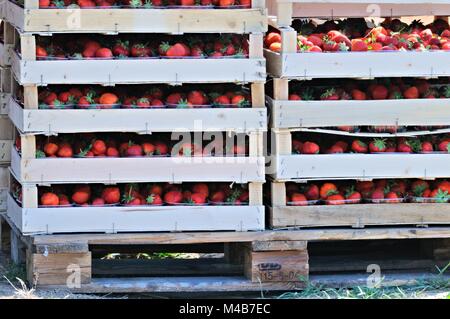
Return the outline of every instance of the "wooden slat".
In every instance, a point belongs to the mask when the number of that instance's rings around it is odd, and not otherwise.
[[[165,83],[171,84],[192,83],[214,83],[233,82],[240,83],[265,82],[266,78],[265,60],[263,58],[221,59],[148,59],[96,60],[28,61],[22,60],[14,53],[11,63],[11,67],[19,83],[23,85],[68,84],[101,84],[105,85],[124,84]]]
[[[266,10],[258,7],[238,10],[230,9],[205,9],[201,10],[195,9],[154,9],[150,10],[144,9],[104,9],[100,10],[94,9],[64,9],[40,10],[36,7],[26,10],[9,1],[6,8],[6,18],[18,28],[25,32],[50,32],[54,33],[65,32],[91,33],[114,32],[131,33],[172,33],[176,34],[185,33],[244,33],[263,32],[267,31],[267,25]]]
[[[253,241],[251,245],[253,251],[286,251],[295,250],[303,250],[307,249],[307,241]]]
[[[446,204],[427,204],[406,203],[402,204],[373,204],[339,205],[287,206],[283,207],[282,206],[270,208],[271,214],[270,222],[273,227],[284,227],[288,226],[311,227],[340,226],[350,226],[355,227],[393,225],[417,225],[450,224],[450,205]]]
[[[140,110],[136,109],[68,110],[37,110],[38,99],[36,95],[26,103],[26,109],[22,108],[14,99],[8,99],[9,114],[14,124],[24,133],[43,133],[47,134],[62,133],[99,132],[137,132],[141,133],[178,131],[183,132],[193,132],[197,131],[208,132],[229,131],[238,132],[267,131],[267,113],[264,102],[264,84],[254,83],[252,87],[252,101],[254,108],[230,109],[220,109],[216,108],[206,109],[144,109]],[[25,87],[25,91],[30,91],[34,87]]]

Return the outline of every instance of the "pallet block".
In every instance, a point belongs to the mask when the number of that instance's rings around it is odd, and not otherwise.
[[[286,201],[286,183],[271,181],[270,188],[269,225],[273,228],[285,228],[289,227],[300,228],[329,227],[346,227],[361,228],[372,226],[415,225],[419,227],[427,227],[433,225],[450,225],[450,205],[447,203],[407,203],[385,204],[360,204],[328,205],[289,206]]]
[[[10,1],[5,1],[5,16],[8,21],[23,32],[43,33],[65,33],[69,32],[88,33],[170,33],[174,34],[191,33],[250,33],[267,31],[267,13],[264,0],[252,0],[252,8],[244,9],[144,9],[122,8],[82,9],[39,9],[38,0],[25,0],[24,7],[20,6]]]
[[[385,17],[406,16],[434,16],[439,15],[446,16],[450,15],[450,5],[447,0],[433,0],[429,1],[415,0],[323,0],[319,1],[305,0],[268,0],[268,10],[270,16],[276,16],[276,22],[278,26],[283,27],[291,26],[292,18],[312,18],[310,17],[333,18]]]

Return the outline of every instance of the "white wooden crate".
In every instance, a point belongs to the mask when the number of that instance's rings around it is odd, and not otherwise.
[[[20,182],[41,184],[70,183],[109,183],[144,182],[192,182],[196,181],[209,182],[220,181],[245,183],[258,181],[263,183],[265,179],[264,170],[264,157],[200,157],[180,158],[167,157],[103,158],[56,158],[22,159],[14,147],[12,148],[11,168],[14,175]]]
[[[167,206],[145,207],[75,207],[53,208],[21,208],[12,197],[8,194],[8,216],[23,234],[38,233],[81,233],[98,232],[107,233],[124,232],[183,231],[212,231],[221,230],[236,231],[265,230],[264,206]]]
[[[246,132],[267,130],[267,113],[266,108],[246,108],[226,109],[222,108],[200,109],[136,109],[64,110],[23,109],[12,97],[9,101],[9,115],[13,123],[23,133],[66,133],[89,132],[141,132],[145,133],[154,132],[169,132],[178,131],[183,132],[194,131],[212,132],[223,131]]]
[[[5,16],[8,21],[23,32],[58,33],[66,32],[103,33],[131,32],[138,33],[172,33],[176,34],[185,33],[258,33],[267,31],[267,11],[264,5],[264,1],[253,1],[253,7],[249,9],[125,9],[118,8],[114,9],[40,9],[36,7],[29,7],[25,4],[26,9],[6,0]]]
[[[269,104],[271,111],[271,123],[274,128],[324,127],[341,126],[370,126],[375,125],[412,126],[419,126],[426,125],[431,126],[450,125],[450,99],[415,99],[371,100],[359,101],[355,100],[323,101],[299,101],[275,100],[268,98]]]
[[[421,226],[450,224],[450,204],[444,203],[397,203],[395,204],[354,204],[333,206],[329,205],[301,206],[280,206],[270,207],[270,226],[275,228],[282,227],[329,227],[333,226],[340,227],[347,226],[359,228],[366,226],[412,225]]]
[[[358,179],[395,178],[441,178],[450,177],[450,171],[449,167],[450,159],[450,154],[405,154],[397,153],[375,154],[347,154],[342,154],[297,155],[277,155],[272,157],[275,162],[274,171],[272,175],[276,180],[282,181],[298,179],[304,180],[313,179],[331,179],[335,178]]]
[[[423,52],[409,51],[401,51],[389,52],[385,51],[375,52],[310,53],[276,53],[266,49],[264,53],[267,60],[267,72],[276,77],[295,79],[332,78],[367,78],[367,79],[379,77],[420,77],[433,78],[441,76],[450,76],[450,52],[446,51]]]
[[[321,17],[333,18],[348,17],[386,17],[409,16],[450,16],[450,4],[448,0],[350,0],[269,0],[268,3],[269,16],[277,16],[277,24],[280,26],[290,26],[292,17],[302,18]]]
[[[12,57],[12,70],[20,85],[35,84],[39,85],[54,84],[102,84],[106,85],[123,84],[166,83],[172,84],[191,83],[211,83],[234,82],[240,83],[257,82],[264,82],[266,77],[265,62],[264,58],[259,58],[187,59],[127,59],[105,60],[70,60],[48,61],[31,61],[21,60],[16,52]]]

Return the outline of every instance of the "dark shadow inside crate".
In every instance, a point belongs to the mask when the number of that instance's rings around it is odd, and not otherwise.
[[[381,271],[402,270],[425,270],[438,273],[440,268],[442,270],[450,261],[449,255],[437,255],[437,252],[441,250],[442,245],[440,239],[406,239],[404,240],[368,240],[346,241],[316,242],[308,242],[310,273],[360,272],[373,272],[374,266],[379,266]]]
[[[90,250],[92,254],[92,273],[93,277],[155,277],[162,276],[166,277],[175,276],[244,276],[244,267],[242,263],[232,262],[225,252],[226,250],[226,244],[220,243],[218,244],[198,244],[184,245],[180,244],[166,245],[112,245],[90,246]]]

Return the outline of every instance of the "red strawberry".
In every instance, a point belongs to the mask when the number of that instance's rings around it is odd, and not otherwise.
[[[419,98],[419,91],[417,87],[413,86],[411,86],[403,92],[404,97],[407,99],[415,99]]]
[[[183,196],[181,192],[179,191],[168,191],[164,196],[164,202],[168,203],[169,204],[176,204],[181,203],[182,199],[183,201]]]
[[[372,98],[375,100],[383,100],[387,98],[389,93],[386,87],[382,85],[376,85],[372,88],[371,92]]]
[[[368,148],[367,144],[363,142],[360,140],[355,140],[352,142],[351,149],[352,151],[358,153],[366,153],[368,152]]]
[[[96,51],[95,52],[95,56],[99,58],[112,58],[113,56],[113,55],[112,51],[108,48],[101,48]]]
[[[338,95],[336,89],[332,88],[331,89],[327,89],[320,97],[321,100],[338,100],[340,99],[339,94]]]
[[[320,196],[319,192],[319,188],[318,186],[314,184],[309,184],[311,185],[308,185],[305,191],[305,196],[306,196],[308,200],[318,200]]]
[[[373,141],[369,143],[369,149],[371,153],[376,153],[385,152],[386,150],[386,141],[383,139],[374,139]]]
[[[118,187],[106,187],[102,192],[102,197],[106,204],[115,204],[119,202],[120,200],[120,191]]]
[[[450,142],[449,140],[445,140],[441,142],[438,145],[438,150],[442,152],[445,152],[450,153]]]
[[[305,195],[300,193],[293,193],[291,196],[290,201],[290,205],[297,206],[306,206],[309,204]]]
[[[302,153],[305,154],[318,154],[320,151],[320,147],[316,143],[310,142],[305,142],[303,145],[302,149]]]

